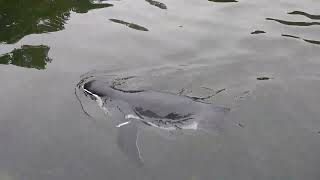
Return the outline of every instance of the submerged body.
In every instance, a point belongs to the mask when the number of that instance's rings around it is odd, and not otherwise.
[[[123,114],[125,119],[136,119],[146,124],[166,129],[204,129],[218,130],[221,126],[224,115],[230,110],[227,108],[214,106],[214,105],[198,101],[195,100],[187,96],[181,96],[169,93],[148,90],[128,91],[122,90],[108,85],[101,81],[94,80],[86,83],[82,88],[88,93],[97,97],[95,98],[101,98],[101,106],[107,106],[111,104],[118,107],[118,108]],[[204,126],[208,124],[208,128]],[[209,121],[210,123],[205,123]]]
[[[203,130],[207,132],[219,131],[222,128],[224,116],[231,110],[223,107],[219,107],[199,101],[195,101],[194,98],[169,93],[147,90],[142,90],[128,91],[117,88],[102,81],[96,80],[92,80],[83,84],[82,89],[84,93],[88,95],[97,102],[102,109],[106,110],[115,109],[121,112],[123,117],[119,119],[118,125],[119,131],[118,143],[120,148],[128,154],[138,161],[141,161],[139,150],[137,146],[137,129],[139,124],[169,130],[179,130],[184,129]],[[133,140],[135,144],[131,144]]]

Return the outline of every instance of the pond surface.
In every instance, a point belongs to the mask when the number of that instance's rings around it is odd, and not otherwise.
[[[151,180],[206,180],[210,179],[239,180],[284,180],[320,180],[320,72],[320,11],[320,1],[312,0],[251,1],[245,0],[161,0],[157,1],[149,0],[93,1],[81,0],[0,0],[0,76],[1,82],[0,95],[0,180],[78,180],[123,179]],[[145,165],[139,168],[122,153],[116,143],[117,130],[109,116],[105,116],[97,107],[90,110],[96,115],[94,120],[84,114],[74,92],[76,85],[85,73],[111,78],[108,74],[120,77],[137,76],[137,80],[127,81],[127,87],[148,89],[176,93],[183,91],[191,96],[205,96],[216,90],[226,89],[208,101],[214,104],[232,108],[226,119],[224,132],[214,135],[199,132],[172,134],[165,137],[150,130],[142,130],[138,136]]]

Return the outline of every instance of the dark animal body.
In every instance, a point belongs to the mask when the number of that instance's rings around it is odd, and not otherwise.
[[[137,128],[145,125],[170,131],[187,129],[194,130],[202,130],[208,132],[220,131],[224,125],[223,121],[225,116],[230,110],[229,108],[221,107],[195,100],[195,98],[186,96],[163,92],[148,90],[136,90],[130,91],[119,89],[114,86],[99,80],[92,80],[84,83],[81,87],[85,94],[89,95],[93,100],[97,101],[102,109],[110,109],[110,105],[117,108],[123,115],[119,120],[117,127],[119,128],[118,143],[120,148],[133,159],[141,164],[141,157],[139,151],[137,140]]]

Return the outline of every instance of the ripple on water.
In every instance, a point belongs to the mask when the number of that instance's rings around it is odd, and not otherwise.
[[[301,22],[288,21],[272,18],[266,18],[266,20],[269,20],[274,21],[280,23],[284,25],[295,26],[309,26],[316,25],[320,25],[320,22],[305,22],[301,21]]]
[[[115,19],[108,19],[111,21],[115,23],[121,24],[133,29],[141,31],[149,31],[148,29],[142,26],[132,23],[121,20]]]
[[[209,0],[207,1],[216,2],[226,3],[229,2],[239,2],[236,0]]]
[[[291,11],[293,12],[289,12],[288,14],[293,15],[302,15],[308,18],[315,20],[320,20],[320,15],[314,15],[301,11]]]
[[[283,25],[285,25],[292,28],[296,28],[298,27],[302,28],[312,26],[316,26],[320,25],[320,22],[318,21],[309,21],[311,22],[305,21],[291,21],[283,20],[275,18],[266,18],[266,20],[271,21],[277,22]],[[303,40],[305,42],[316,45],[320,45],[320,41],[311,39],[309,38],[302,38],[297,35],[287,34],[288,33],[284,33],[280,36],[290,38]],[[286,14],[293,15],[301,15],[313,20],[320,20],[320,15],[314,15],[301,11],[291,11],[293,12],[289,12]]]
[[[161,9],[167,9],[167,7],[164,3],[152,0],[144,0],[147,2],[151,5],[155,6]]]

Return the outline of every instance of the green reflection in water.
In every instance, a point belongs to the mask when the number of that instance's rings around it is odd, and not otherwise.
[[[41,69],[45,69],[47,63],[51,62],[53,60],[52,59],[48,57],[49,47],[44,45],[35,46],[29,45],[25,45],[18,49],[15,49],[11,52],[0,56],[0,64],[10,64],[22,67],[29,68],[33,68],[41,70]]]
[[[64,29],[64,25],[70,16],[70,10],[79,13],[85,13],[92,9],[101,8],[112,6],[112,4],[96,4],[92,3],[88,0],[0,0],[0,42],[9,44],[14,43],[18,41],[25,36],[31,34],[38,34],[42,33],[58,31]]]

